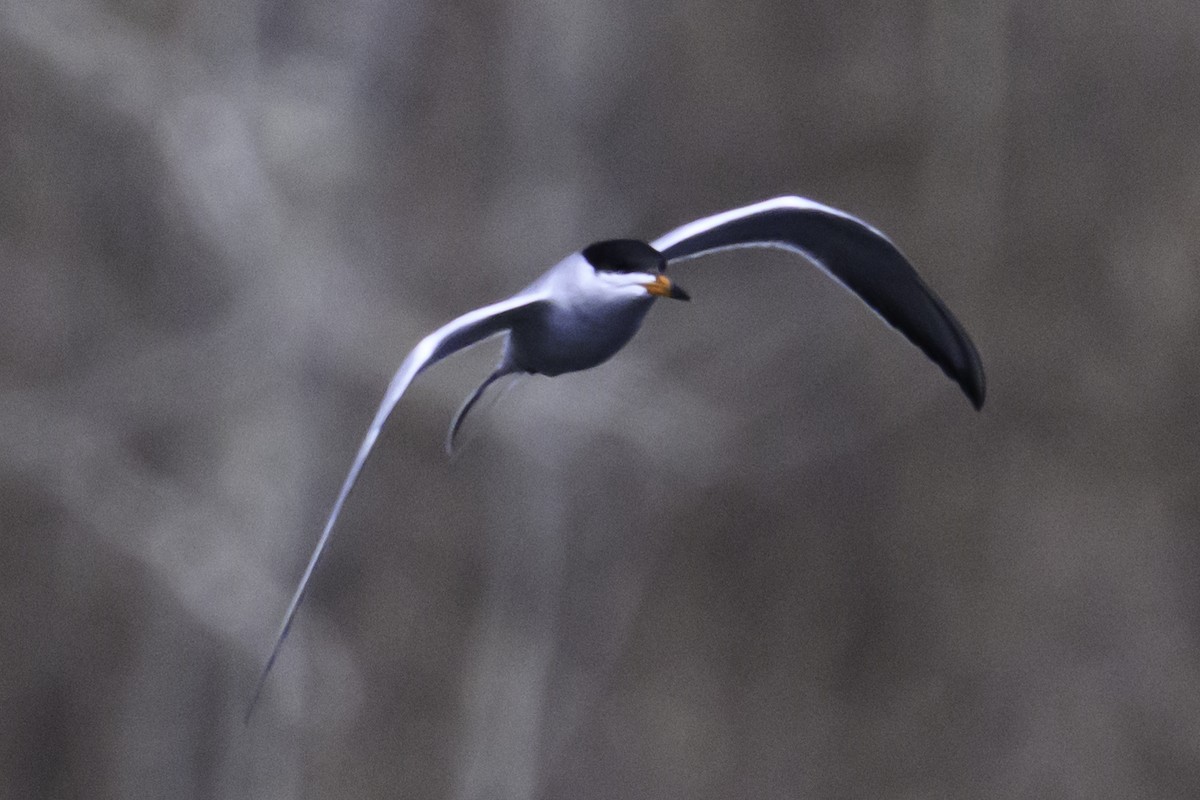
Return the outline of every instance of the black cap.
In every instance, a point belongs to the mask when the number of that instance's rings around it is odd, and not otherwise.
[[[638,273],[652,273],[664,272],[666,267],[666,259],[660,252],[643,241],[628,239],[617,239],[594,243],[583,249],[582,255],[595,269],[613,272]]]

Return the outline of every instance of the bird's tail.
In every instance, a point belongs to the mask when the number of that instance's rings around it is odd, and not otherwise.
[[[446,442],[446,450],[448,455],[453,456],[457,436],[467,415],[490,386],[502,377],[518,372],[518,370],[504,362],[492,374],[487,377],[477,389],[468,397],[455,415],[448,432]]]

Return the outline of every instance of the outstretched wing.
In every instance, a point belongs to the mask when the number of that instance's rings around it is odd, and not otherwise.
[[[650,243],[663,254],[669,264],[725,249],[760,246],[784,248],[802,254],[860,298],[883,319],[909,339],[957,383],[977,409],[982,407],[985,396],[985,377],[978,353],[962,326],[918,275],[906,258],[886,236],[868,224],[841,211],[804,198],[787,196],[732,210],[689,223]]]
[[[529,292],[476,310],[459,317],[424,338],[407,356],[391,381],[347,474],[319,539],[288,607],[272,651],[263,669],[246,714],[247,721],[254,709],[262,689],[286,638],[298,608],[303,599],[313,572],[325,549],[340,512],[388,417],[413,379],[425,369],[448,356],[507,330],[546,299],[540,292]]]

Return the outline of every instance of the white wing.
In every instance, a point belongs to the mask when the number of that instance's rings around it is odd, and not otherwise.
[[[343,505],[351,491],[388,417],[414,378],[428,367],[450,355],[508,330],[534,308],[544,302],[545,294],[536,291],[521,293],[507,300],[475,310],[457,318],[424,338],[406,357],[390,383],[363,440],[335,501],[324,528],[288,607],[272,651],[263,669],[246,714],[247,721],[252,713],[270,672],[286,638],[315,568],[325,549]]]
[[[805,198],[786,196],[728,211],[683,225],[650,243],[663,254],[669,264],[728,249],[746,247],[777,247],[800,253],[864,301],[879,316],[909,339],[959,385],[976,408],[983,406],[986,382],[978,353],[962,326],[935,294],[924,283],[906,258],[882,232],[849,214]]]

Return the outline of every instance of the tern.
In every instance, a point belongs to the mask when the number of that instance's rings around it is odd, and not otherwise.
[[[496,380],[511,374],[559,375],[592,368],[611,358],[633,338],[657,298],[689,300],[688,294],[665,273],[668,266],[714,252],[745,247],[780,248],[800,254],[861,299],[874,312],[903,335],[956,382],[977,410],[985,400],[985,379],[979,355],[964,329],[887,236],[867,223],[840,210],[801,197],[785,196],[730,210],[683,225],[648,243],[634,239],[602,240],[568,256],[511,298],[465,313],[422,339],[403,361],[389,385],[351,465],[284,616],[272,650],[264,666],[245,716],[249,719],[286,638],[339,515],[385,423],[411,382],[423,371],[448,356],[499,334],[506,337],[499,365],[467,399],[452,420],[447,439],[448,451],[472,406]]]

